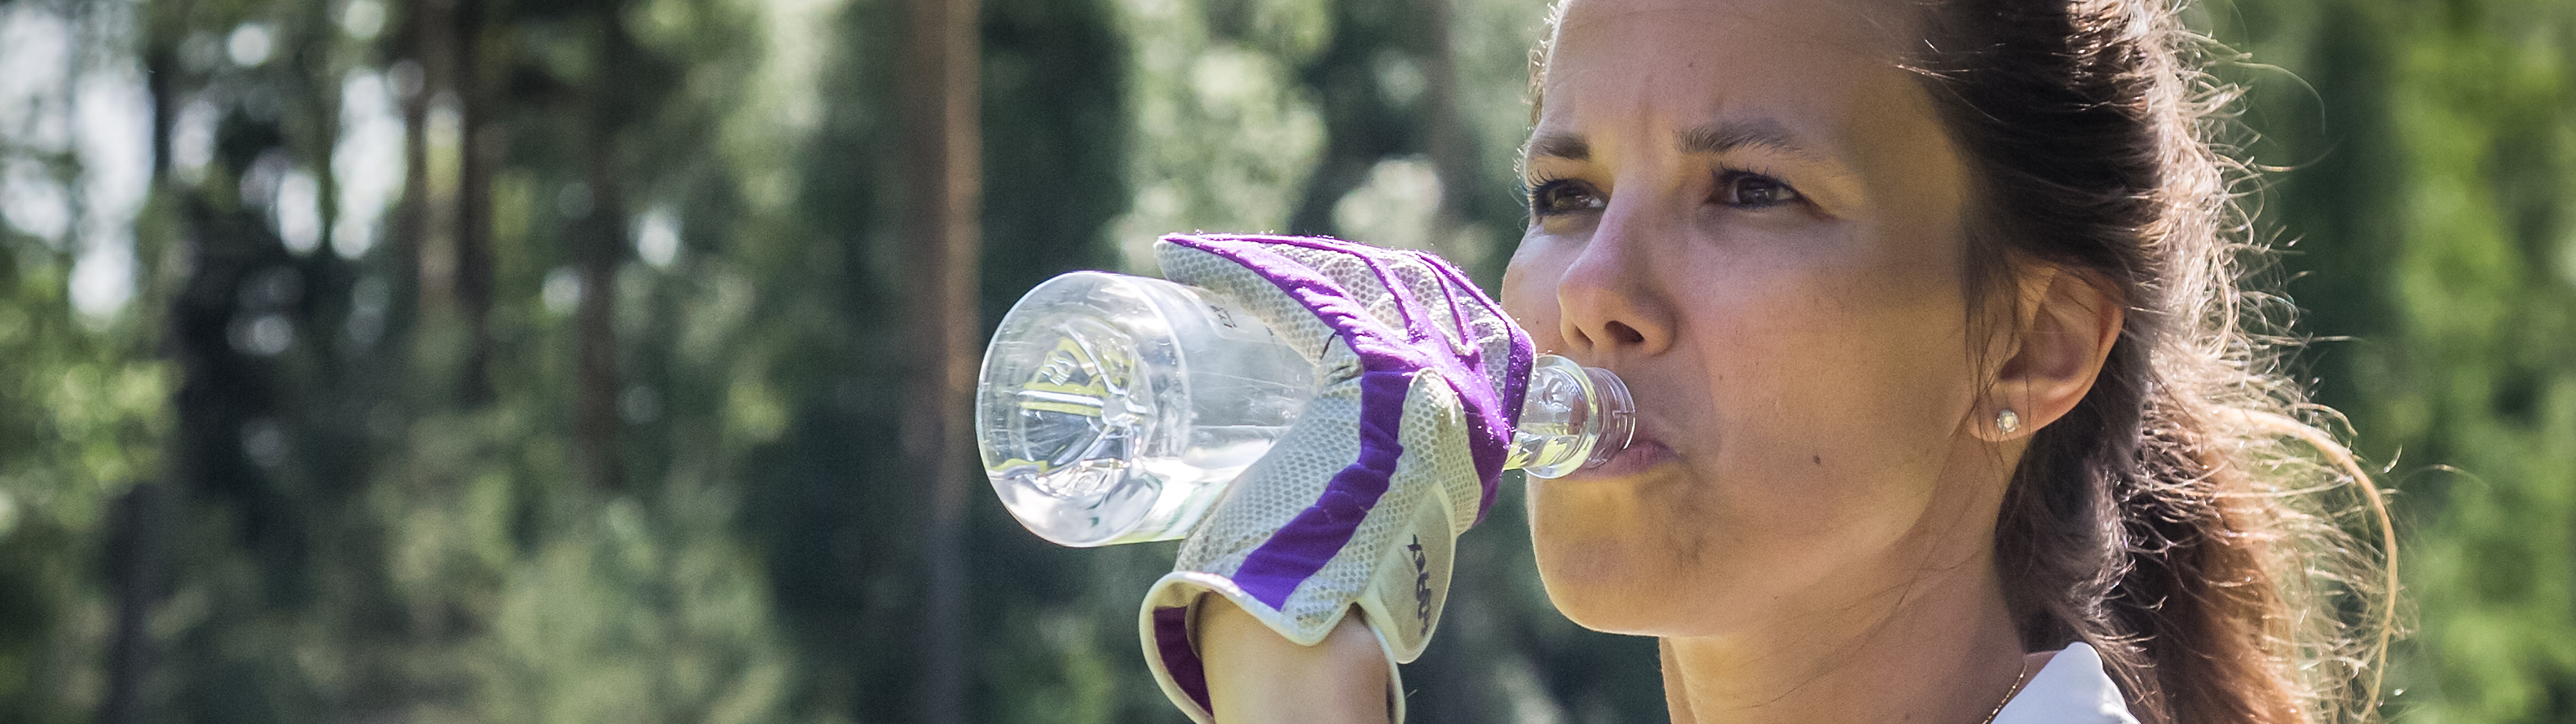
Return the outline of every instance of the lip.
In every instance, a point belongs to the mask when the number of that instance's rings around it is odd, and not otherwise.
[[[1562,479],[1569,481],[1581,481],[1625,477],[1641,474],[1660,466],[1677,460],[1677,453],[1654,434],[1654,426],[1641,417],[1636,423],[1636,429],[1628,445],[1608,460],[1597,466],[1574,471]]]

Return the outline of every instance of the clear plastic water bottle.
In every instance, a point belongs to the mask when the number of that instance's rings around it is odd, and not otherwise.
[[[986,352],[976,397],[976,432],[983,465],[1005,507],[1032,532],[1057,544],[1088,547],[1183,537],[1244,469],[1264,455],[1300,413],[1315,387],[1316,367],[1225,296],[1168,281],[1098,272],[1077,272],[1053,278],[1032,290],[1007,312]],[[1607,370],[1581,367],[1561,356],[1538,357],[1504,467],[1551,479],[1606,460],[1626,445],[1634,428],[1634,406],[1623,383]]]

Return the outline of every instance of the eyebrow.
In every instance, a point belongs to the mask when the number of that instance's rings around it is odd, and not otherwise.
[[[1532,138],[1526,157],[1530,158],[1549,157],[1580,161],[1589,160],[1590,153],[1589,144],[1578,135],[1563,133],[1546,133]]]
[[[1796,143],[1796,135],[1778,121],[1768,118],[1717,121],[1691,128],[1680,133],[1679,149],[1686,154],[1714,154],[1749,148],[1764,148],[1799,155],[1817,155]]]
[[[1798,143],[1796,134],[1776,120],[1767,117],[1712,122],[1687,129],[1680,134],[1678,148],[1685,154],[1716,154],[1749,148],[1763,148],[1801,156],[1817,157],[1822,156]],[[1576,161],[1589,161],[1590,149],[1588,142],[1578,135],[1562,132],[1541,134],[1531,139],[1526,158],[1557,158]]]

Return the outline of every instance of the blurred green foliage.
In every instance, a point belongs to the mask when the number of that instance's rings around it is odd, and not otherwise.
[[[2395,651],[2389,701],[2402,722],[2538,722],[2576,719],[2576,5],[2548,0],[2428,3],[2239,1],[2219,13],[2218,34],[2273,68],[2242,67],[2230,76],[2252,87],[2245,120],[2264,137],[2250,146],[2259,162],[2286,167],[2259,198],[2269,230],[2289,243],[2287,290],[2305,311],[2301,331],[2320,338],[2306,358],[2321,400],[2349,415],[2361,453],[2384,464],[2400,516],[2402,567],[2414,636]]]
[[[283,0],[0,0],[0,455],[0,721],[881,721],[913,718],[926,486],[895,453],[912,367],[904,323],[906,187],[925,182],[896,159],[897,0]],[[2256,197],[2262,229],[2290,245],[2278,275],[2318,341],[2298,362],[2398,492],[2413,635],[2398,648],[2388,698],[2401,722],[2540,722],[2576,720],[2576,34],[2576,7],[2560,0],[2234,0],[2193,16],[2249,56],[2220,73],[2249,87],[2247,152],[2276,171]],[[1075,268],[1145,269],[1144,243],[1167,230],[1287,230],[1438,249],[1493,281],[1521,224],[1511,158],[1526,124],[1524,62],[1544,10],[1537,0],[986,0],[981,21],[985,319],[1040,279]],[[1137,593],[1169,564],[1169,544],[1075,551],[1044,546],[979,494],[968,531],[974,721],[1179,721],[1144,674],[1132,624]],[[1467,538],[1442,642],[1407,672],[1417,721],[1638,721],[1661,715],[1652,642],[1582,631],[1553,612],[1535,579],[1516,493]],[[596,411],[614,411],[607,435],[583,432]]]

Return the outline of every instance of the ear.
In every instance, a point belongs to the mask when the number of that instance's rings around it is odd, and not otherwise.
[[[2082,274],[2053,268],[2027,286],[2024,298],[2010,350],[1978,407],[1979,419],[1969,421],[1978,436],[1994,443],[2025,437],[2063,417],[2088,394],[2124,324],[2124,299]],[[2003,429],[1999,418],[2008,409],[2019,422],[2010,432]]]

